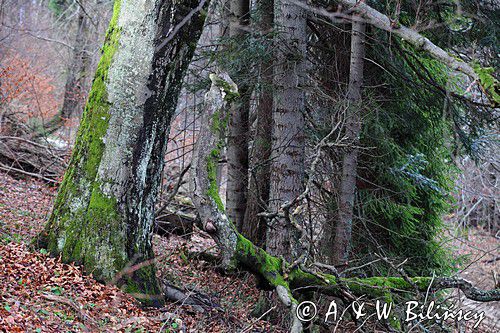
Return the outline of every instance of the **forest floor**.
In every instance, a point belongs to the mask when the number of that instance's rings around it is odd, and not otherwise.
[[[500,240],[481,228],[473,228],[467,231],[458,229],[452,230],[448,230],[448,236],[450,240],[454,255],[463,257],[465,261],[459,272],[460,276],[465,279],[472,282],[476,287],[487,290],[500,288],[500,277],[496,275],[500,272]],[[484,312],[485,318],[482,325],[487,332],[500,332],[500,302],[482,303],[469,300],[461,293],[458,298],[460,308],[472,310],[477,313]]]
[[[168,238],[155,236],[155,251],[158,258],[157,265],[159,278],[183,289],[197,299],[201,305],[192,305],[169,303],[162,309],[141,308],[136,300],[115,287],[96,282],[91,275],[85,275],[80,267],[61,263],[59,259],[49,257],[43,250],[36,252],[28,248],[29,241],[44,227],[57,189],[33,180],[17,180],[0,172],[0,332],[198,332],[203,333],[232,332],[284,332],[284,330],[263,320],[257,320],[250,314],[260,295],[253,277],[246,273],[223,274],[213,262],[191,257],[194,253],[215,251],[215,244],[201,233],[194,234],[189,241],[177,236]],[[462,272],[462,276],[484,288],[492,289],[492,272],[498,269],[498,239],[480,230],[469,230],[468,237],[463,234],[453,238],[452,245],[457,254],[466,255],[475,260]],[[466,332],[497,332],[500,307],[498,303],[480,307],[475,303],[464,301],[464,307],[484,311],[490,319],[479,329]],[[337,332],[352,332],[340,328]]]
[[[210,239],[194,234],[189,242],[181,237],[173,236],[169,238],[155,236],[154,245],[158,260],[157,265],[159,278],[184,289],[198,299],[203,306],[169,303],[163,309],[141,308],[136,300],[115,287],[99,283],[90,276],[84,274],[80,267],[61,263],[58,258],[51,258],[43,251],[35,252],[28,248],[30,240],[42,230],[51,208],[57,190],[35,180],[17,180],[0,171],[0,332],[188,332],[212,333],[227,332],[285,332],[267,322],[249,315],[260,294],[253,277],[248,273],[222,274],[215,264],[199,259],[188,258],[193,251],[207,250],[214,246]]]

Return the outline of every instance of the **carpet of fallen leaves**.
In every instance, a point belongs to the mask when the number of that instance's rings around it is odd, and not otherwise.
[[[107,286],[96,281],[79,267],[72,264],[64,264],[57,258],[52,258],[42,251],[34,251],[28,247],[29,242],[43,228],[50,211],[57,189],[31,179],[15,179],[0,171],[0,332],[204,332],[285,332],[263,320],[257,320],[249,314],[260,295],[252,276],[246,273],[227,275],[222,274],[216,264],[204,260],[191,258],[193,252],[207,251],[213,254],[215,244],[207,235],[195,234],[189,241],[177,236],[167,238],[155,236],[154,246],[158,259],[156,264],[159,279],[169,282],[205,299],[206,307],[196,310],[191,306],[169,302],[163,309],[144,308],[132,297],[113,286]]]
[[[8,332],[51,332],[88,331],[125,332],[141,327],[146,330],[155,332],[159,330],[167,314],[162,313],[158,310],[153,310],[146,312],[139,308],[136,301],[132,297],[121,292],[118,288],[98,283],[90,277],[84,275],[78,267],[61,263],[58,259],[49,257],[45,254],[28,251],[26,245],[11,242],[5,245],[0,246],[0,298],[1,302],[0,315],[0,328]]]
[[[202,309],[195,310],[194,307],[177,302],[169,303],[166,307],[171,314],[183,314],[184,323],[195,332],[240,332],[244,331],[249,332],[286,332],[262,320],[258,321],[250,315],[259,297],[260,293],[256,287],[256,281],[251,274],[242,272],[225,275],[214,262],[197,259],[192,259],[194,254],[204,251],[214,254],[206,249],[212,249],[215,245],[211,239],[195,234],[189,242],[177,237],[166,238],[162,237],[155,237],[154,247],[158,260],[157,266],[159,279],[182,288],[202,302]]]
[[[30,240],[42,229],[51,208],[56,191],[56,187],[50,187],[40,182],[32,180],[20,180],[14,179],[0,171],[0,236],[3,242],[10,240],[17,242],[26,242]]]

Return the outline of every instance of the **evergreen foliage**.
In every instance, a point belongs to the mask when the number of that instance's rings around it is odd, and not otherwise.
[[[463,76],[453,73],[443,64],[390,34],[372,29],[369,34],[366,58],[374,61],[365,64],[367,82],[364,97],[363,125],[358,173],[359,186],[355,206],[356,212],[353,251],[359,258],[367,260],[365,255],[377,252],[392,258],[409,259],[404,267],[410,275],[449,274],[455,265],[442,242],[443,218],[450,208],[453,176],[457,171],[452,162],[457,151],[477,155],[494,117],[485,104],[472,102],[466,92],[468,83]],[[309,41],[309,60],[319,73],[315,77],[318,81],[308,86],[309,117],[313,120],[306,129],[311,147],[331,131],[331,119],[338,120],[345,104],[343,100],[348,78],[349,25],[323,26],[317,22],[310,22],[312,36]],[[419,10],[411,1],[402,3],[397,7],[395,2],[375,2],[371,4],[383,12],[391,13],[395,22],[410,26],[430,26],[424,33],[438,45],[447,49],[464,47],[473,40],[476,45],[494,46],[496,26],[490,22],[499,13],[485,11],[485,6],[475,7],[469,0],[459,12],[455,1],[444,1]],[[217,43],[223,46],[215,52],[209,52],[203,55],[231,74],[234,79],[253,88],[255,94],[261,89],[274,89],[260,85],[259,76],[255,71],[261,61],[272,59],[273,49],[272,38],[280,38],[271,31],[263,35],[255,31],[241,36],[220,38]],[[489,68],[495,60],[490,59],[477,65],[477,73],[483,74],[485,86],[495,87],[497,81]],[[322,206],[331,212],[327,215],[335,217],[338,212],[338,188],[334,188],[329,201]],[[328,153],[333,165],[341,156],[337,147]],[[478,19],[465,15],[474,8],[478,11]],[[337,184],[338,176],[332,175],[333,184]],[[363,272],[380,276],[380,271]],[[378,265],[373,270],[390,268]],[[332,98],[339,101],[332,106]],[[339,170],[332,170],[332,174],[338,174]],[[321,94],[314,91],[319,87]]]
[[[381,252],[390,257],[410,258],[404,268],[412,274],[419,275],[443,274],[451,270],[450,257],[445,251],[438,236],[443,227],[442,218],[449,208],[449,199],[447,195],[451,188],[451,177],[454,169],[451,163],[450,149],[445,140],[450,134],[450,122],[443,113],[446,96],[438,89],[426,89],[422,87],[418,66],[423,66],[420,70],[430,75],[437,85],[446,86],[448,75],[446,68],[436,61],[414,52],[412,58],[388,53],[385,48],[373,46],[370,53],[383,68],[370,66],[371,78],[386,84],[383,88],[370,91],[379,102],[371,103],[374,107],[366,112],[361,140],[363,148],[360,158],[359,177],[369,185],[358,190],[357,214],[357,239],[355,247],[369,253],[374,251]]]
[[[48,4],[49,9],[51,9],[54,13],[56,16],[60,16],[71,4],[72,2],[68,0],[50,0]]]

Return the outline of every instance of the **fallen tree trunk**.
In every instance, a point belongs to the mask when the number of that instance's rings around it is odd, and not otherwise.
[[[57,147],[46,139],[42,140],[39,138],[29,138],[21,136],[5,135],[0,135],[0,169],[17,176],[27,176],[37,178],[49,183],[59,183],[58,179],[63,173],[67,165],[65,159],[70,149]]]
[[[202,228],[212,236],[221,250],[222,263],[226,269],[241,268],[248,270],[266,281],[269,287],[275,288],[281,301],[292,310],[293,320],[291,332],[302,332],[302,326],[295,314],[297,303],[291,291],[299,288],[303,292],[314,290],[325,294],[337,296],[347,293],[354,297],[364,295],[375,298],[380,297],[391,298],[392,293],[406,293],[418,290],[423,292],[454,288],[462,290],[467,297],[476,301],[484,302],[500,300],[500,289],[485,291],[474,287],[466,280],[450,278],[416,277],[411,278],[401,277],[341,278],[330,274],[312,272],[299,265],[289,263],[268,253],[255,245],[239,233],[234,225],[227,217],[222,201],[219,196],[216,180],[216,168],[222,146],[222,139],[227,117],[227,104],[238,96],[237,88],[226,73],[211,74],[212,86],[205,98],[205,110],[202,115],[200,133],[193,153],[192,168],[192,187],[193,202],[200,216]]]
[[[155,220],[155,224],[154,231],[157,235],[162,236],[168,236],[172,234],[183,236],[188,236],[192,234],[194,226],[198,221],[196,215],[186,213],[181,211],[176,211],[166,208],[163,213],[156,216]]]
[[[192,288],[191,289],[178,287],[165,281],[164,280],[162,287],[165,297],[169,300],[177,303],[180,305],[188,305],[192,307],[195,311],[200,312],[205,312],[210,311],[213,309],[220,309],[221,307],[218,303],[211,299],[211,297],[207,295],[200,290]]]

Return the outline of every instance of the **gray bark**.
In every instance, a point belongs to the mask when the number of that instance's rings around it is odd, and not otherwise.
[[[193,0],[177,2],[154,0],[117,0],[101,58],[79,130],[71,161],[61,186],[48,224],[38,240],[40,246],[47,247],[52,254],[61,255],[63,260],[79,262],[98,279],[124,284],[126,291],[151,295],[159,295],[154,267],[143,263],[134,268],[129,266],[152,259],[153,254],[151,244],[154,216],[153,210],[159,185],[169,127],[176,105],[182,79],[193,54],[193,47],[199,36],[203,23],[198,11],[184,24],[179,23],[200,4]]]
[[[334,263],[339,264],[345,263],[349,258],[352,236],[353,212],[356,188],[357,166],[359,138],[362,124],[361,114],[362,108],[362,104],[361,88],[363,81],[363,66],[365,50],[364,40],[365,42],[365,24],[360,20],[356,20],[352,23],[351,46],[351,55],[349,81],[347,96],[348,104],[347,118],[345,124],[345,134],[351,145],[343,156],[342,167],[342,173],[339,203],[339,217],[336,225],[335,238],[333,244]]]
[[[261,91],[259,92],[257,110],[257,120],[255,134],[251,154],[249,184],[247,198],[247,202],[243,224],[237,228],[242,234],[256,244],[260,246],[265,244],[266,228],[266,219],[257,215],[267,210],[267,204],[269,197],[270,165],[272,120],[273,96],[271,89],[273,82],[273,78],[272,61],[265,61],[260,64]],[[256,23],[263,34],[269,33],[273,27],[273,0],[261,0],[258,4],[259,7],[258,16],[261,19]]]
[[[81,106],[81,95],[85,90],[84,86],[87,72],[88,72],[90,63],[89,53],[85,46],[87,35],[88,37],[89,25],[88,18],[79,6],[79,10],[77,22],[77,28],[75,34],[75,39],[73,47],[73,52],[71,61],[68,67],[68,71],[65,86],[63,103],[61,111],[61,116],[62,120],[70,119]]]
[[[284,202],[291,202],[303,192],[304,188],[303,184],[305,164],[305,139],[304,128],[305,96],[303,85],[306,68],[305,60],[307,35],[306,30],[306,14],[303,9],[285,0],[277,0],[275,4],[274,23],[277,30],[274,75],[275,90],[273,108],[273,124],[269,207],[271,211],[277,211]],[[268,227],[266,241],[267,250],[274,255],[282,255],[289,261],[292,257],[292,250],[296,236],[291,225],[284,218],[275,218]]]
[[[247,87],[239,83],[240,92],[243,96],[236,102],[231,105],[227,151],[228,172],[227,176],[226,203],[227,213],[232,222],[239,227],[243,224],[246,206],[248,181],[248,151],[249,113],[249,92]],[[248,26],[250,13],[249,0],[230,0],[230,20],[229,33],[232,38],[241,38],[245,33],[244,27]]]
[[[200,217],[203,229],[216,236],[221,248],[223,265],[228,267],[232,266],[234,251],[236,244],[236,229],[233,223],[228,219],[219,194],[216,178],[217,164],[220,156],[225,128],[221,126],[228,113],[227,104],[232,94],[237,94],[237,87],[226,73],[216,74],[211,73],[212,86],[205,96],[205,107],[200,120],[200,130],[193,153],[191,165],[191,185],[192,199]]]

